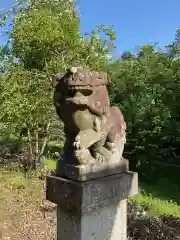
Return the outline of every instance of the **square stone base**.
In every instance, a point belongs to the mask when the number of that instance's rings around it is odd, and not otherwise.
[[[47,187],[46,196],[47,200],[57,204],[57,240],[98,240],[127,240],[127,225],[126,221],[127,215],[126,202],[128,197],[132,196],[138,193],[138,175],[135,173],[129,171],[129,172],[108,176],[83,182],[79,182],[57,177],[52,171],[47,177]]]
[[[58,164],[57,165],[57,175],[60,177],[67,178],[73,180],[82,181],[86,181],[99,178],[110,175],[119,174],[119,173],[128,172],[129,168],[129,161],[124,158],[119,159],[121,160],[116,161],[112,161],[99,163],[95,165],[95,164],[78,165],[74,165],[66,164],[63,160],[59,160]]]

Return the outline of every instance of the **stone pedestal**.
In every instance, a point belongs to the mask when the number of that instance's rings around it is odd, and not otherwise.
[[[66,162],[62,160],[61,160],[57,162],[56,175],[60,177],[78,181],[83,182],[81,181],[86,181],[99,178],[106,176],[127,172],[129,168],[129,162],[126,158],[122,158],[119,160],[118,158],[118,161],[110,160],[107,162],[103,162],[96,164],[74,165],[66,164]]]
[[[47,177],[47,189],[46,196],[47,200],[57,204],[57,240],[127,240],[127,210],[126,206],[127,198],[138,193],[138,174],[128,171],[126,172],[112,175],[82,182],[58,177],[52,171]]]

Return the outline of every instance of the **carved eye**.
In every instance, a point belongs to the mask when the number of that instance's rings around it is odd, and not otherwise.
[[[96,74],[97,79],[102,79],[102,77],[100,73],[98,71]]]

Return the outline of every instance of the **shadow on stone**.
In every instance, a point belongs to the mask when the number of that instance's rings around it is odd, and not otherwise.
[[[123,240],[127,239],[127,198],[138,193],[138,178],[137,173],[128,171],[123,173],[115,174],[82,182],[61,178],[56,176],[55,172],[51,171],[47,177],[47,184],[46,199],[58,205],[57,206],[57,240],[66,240],[70,239],[74,240],[93,239],[103,240],[104,239],[123,239]]]

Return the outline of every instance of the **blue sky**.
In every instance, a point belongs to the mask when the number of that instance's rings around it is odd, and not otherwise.
[[[79,7],[81,14],[81,25],[82,31],[89,31],[93,28],[98,24],[114,25],[114,28],[116,32],[116,38],[117,52],[120,53],[126,50],[134,51],[137,45],[142,45],[148,43],[153,43],[157,42],[161,48],[162,47],[172,42],[174,38],[175,32],[180,26],[180,15],[179,11],[180,7],[180,0],[110,0],[112,1],[104,0],[79,0]],[[0,8],[9,8],[14,0],[0,0]],[[1,37],[0,44],[3,40]]]

